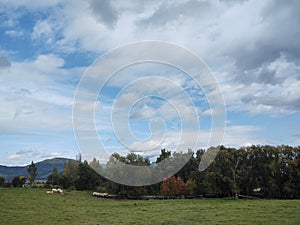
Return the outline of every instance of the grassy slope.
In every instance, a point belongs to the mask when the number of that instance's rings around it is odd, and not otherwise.
[[[47,195],[45,189],[32,189],[13,188],[9,189],[0,189],[0,224],[12,224],[300,224],[300,200],[237,200],[219,199],[197,200],[157,200],[141,201],[100,199],[91,196],[91,193],[85,192],[66,192],[65,196],[61,196],[57,194]]]

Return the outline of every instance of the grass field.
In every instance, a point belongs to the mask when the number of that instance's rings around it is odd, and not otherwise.
[[[0,189],[0,224],[6,225],[13,224],[102,224],[281,224],[300,224],[300,200],[246,200],[214,199],[174,200],[116,200],[96,198],[92,196],[90,192],[80,192],[74,191],[66,192],[63,197],[57,194],[47,195],[45,189],[10,188],[9,189]]]

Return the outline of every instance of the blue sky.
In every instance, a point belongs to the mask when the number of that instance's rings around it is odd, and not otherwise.
[[[300,45],[299,38],[300,30],[299,1],[234,1],[230,0],[210,1],[95,1],[62,1],[58,0],[32,1],[27,0],[17,1],[0,0],[0,165],[22,165],[52,157],[74,157],[79,152],[73,132],[72,117],[72,110],[76,88],[82,75],[96,59],[111,49],[130,42],[149,40],[157,40],[169,42],[190,49],[206,62],[216,78],[224,97],[227,113],[225,134],[222,145],[237,147],[253,144],[290,145],[295,146],[300,145]],[[111,153],[116,151],[124,155],[131,150],[149,157],[157,156],[161,147],[173,150],[182,131],[189,137],[197,130],[182,130],[180,120],[185,118],[192,123],[196,117],[191,114],[195,109],[200,120],[200,139],[198,147],[204,147],[209,135],[211,120],[209,105],[204,93],[181,71],[166,65],[154,63],[144,63],[125,68],[114,75],[99,95],[97,102],[84,102],[83,109],[96,106],[95,124],[99,138]],[[127,120],[117,119],[118,123],[112,124],[112,106],[116,101],[121,108],[138,97],[140,98],[130,109]],[[188,103],[181,97],[182,91],[175,88],[183,88],[190,96],[194,105]],[[175,96],[182,115],[178,115],[176,109],[168,100]],[[170,80],[177,86],[167,85],[153,78],[158,76]],[[142,85],[134,82],[143,77],[152,78]],[[135,140],[125,136],[127,123]],[[185,148],[189,148],[190,140],[185,140]]]

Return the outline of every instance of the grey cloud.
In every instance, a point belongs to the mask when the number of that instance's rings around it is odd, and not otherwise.
[[[14,119],[17,119],[22,113],[22,112],[21,108],[17,108],[19,109],[16,109],[14,116]]]
[[[288,61],[285,57],[281,57],[281,58],[271,63],[265,64],[257,69],[241,72],[231,84],[232,88],[236,85],[238,85],[233,94],[238,96],[237,98],[241,100],[242,104],[240,109],[243,110],[247,109],[255,113],[259,113],[264,112],[271,113],[274,115],[281,115],[294,112],[300,110],[300,97],[299,92],[300,78],[300,66],[293,62]]]
[[[271,107],[274,115],[279,114],[280,114],[280,110],[283,110],[284,113],[289,112],[293,112],[296,110],[300,110],[300,97],[281,95],[283,96],[273,96],[266,92],[266,93],[262,94],[258,97],[253,94],[248,94],[244,95],[241,97],[241,101],[247,105],[251,104],[254,106],[262,106]]]
[[[254,49],[249,50],[244,48],[243,46],[238,47],[231,52],[230,55],[234,57],[237,68],[242,71],[255,69],[261,66],[265,63],[269,63],[275,60],[280,57],[281,48],[280,50],[276,45],[273,48],[271,44],[266,45],[263,43],[257,43]]]
[[[280,114],[291,113],[300,110],[300,98],[298,88],[294,86],[300,79],[300,44],[299,40],[300,34],[300,16],[299,12],[300,6],[300,1],[271,1],[260,11],[261,21],[259,25],[263,28],[262,31],[249,36],[254,38],[247,38],[236,44],[233,43],[229,48],[227,55],[233,59],[235,63],[235,75],[232,81],[232,85],[239,84],[245,85],[240,90],[240,99],[246,106],[253,106],[251,110],[266,110],[266,112],[272,112]],[[255,89],[251,90],[251,84],[254,84]]]
[[[231,5],[235,4],[240,3],[240,4],[245,2],[249,0],[220,0],[218,1],[223,2],[229,5]]]
[[[271,1],[261,12],[261,24],[257,24],[264,28],[263,32],[259,34],[255,34],[253,39],[247,39],[235,46],[232,46],[232,50],[230,54],[234,57],[237,67],[241,70],[250,70],[262,66],[263,64],[271,62],[278,58],[284,53],[290,61],[294,61],[300,64],[300,44],[299,40],[300,34],[300,16],[299,12],[300,6],[300,1]]]
[[[21,130],[21,132],[17,131],[17,133],[15,130],[11,129],[4,128],[0,127],[0,136],[8,135],[11,136],[24,136],[41,137],[58,138],[59,136],[47,134],[39,133],[22,132]]]
[[[0,69],[3,68],[9,68],[11,66],[11,62],[9,61],[7,57],[1,56],[0,57]]]
[[[170,22],[178,20],[181,16],[188,17],[194,17],[198,18],[202,16],[203,14],[207,14],[210,9],[210,3],[205,1],[189,1],[187,2],[179,4],[165,3],[164,3],[149,17],[145,19],[138,22],[139,25],[148,25],[161,26],[166,24]]]
[[[266,68],[263,68],[260,72],[258,76],[258,80],[260,83],[267,84],[275,84],[281,82],[281,79],[276,79],[275,75],[276,71],[275,70],[271,70]]]
[[[24,99],[32,95],[35,91],[31,91],[25,88],[21,88],[19,89],[11,89],[9,95],[7,95],[4,99],[7,101],[16,101],[22,99]]]
[[[101,22],[102,22],[106,25],[111,28],[115,25],[118,19],[118,14],[117,10],[113,7],[112,2],[109,0],[100,0],[102,1],[95,0],[91,0],[90,2],[90,6],[94,15],[96,16],[98,21]]]
[[[24,105],[16,109],[14,117],[14,119],[16,119],[23,114],[23,115],[27,115],[32,114],[34,113],[33,109],[31,105]]]
[[[277,77],[276,74],[276,70],[274,69],[270,69],[265,65],[261,67],[253,70],[243,71],[245,72],[241,72],[236,76],[238,77],[237,81],[244,84],[248,85],[252,83],[265,84],[271,84],[273,85],[281,83],[285,80],[284,79],[283,77]]]
[[[36,151],[41,148],[39,147],[28,147],[30,148],[26,148],[19,151],[15,153],[17,155],[21,155],[35,152]]]
[[[294,12],[292,13],[297,13],[299,10],[300,6],[300,2],[297,0],[282,1],[280,0],[272,0],[274,1],[269,1],[269,2],[262,12],[262,15],[264,15],[264,17],[272,17],[272,14],[274,17],[274,13],[277,13],[283,10],[287,10],[286,12],[291,10]]]
[[[40,153],[39,152],[40,158],[48,158],[59,157],[63,156],[63,152],[51,152],[49,153],[42,153],[44,154]]]
[[[24,88],[22,88],[20,89],[15,92],[16,94],[24,96],[25,95],[30,95],[33,93],[29,90]]]

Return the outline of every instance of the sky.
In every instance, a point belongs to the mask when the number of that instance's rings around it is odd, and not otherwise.
[[[0,0],[0,165],[23,165],[55,157],[66,157],[73,158],[80,152],[84,153],[76,141],[73,130],[72,110],[74,105],[74,96],[81,79],[95,61],[112,49],[131,43],[148,40],[162,41],[180,46],[193,52],[209,67],[222,92],[226,108],[226,126],[222,144],[229,147],[238,147],[259,144],[279,145],[284,144],[295,146],[300,145],[300,26],[300,1],[255,1],[238,0],[186,1],[131,1],[85,0],[71,1],[49,0],[42,1],[28,0],[12,1]],[[205,148],[210,132],[214,110],[211,110],[205,91],[180,69],[161,63],[147,62],[126,67],[115,73],[102,90],[95,90],[91,81],[85,88],[86,95],[99,91],[97,100],[82,102],[82,112],[95,108],[95,127],[99,140],[109,153],[117,152],[123,154],[133,151],[150,158],[158,156],[161,148],[174,150],[181,140],[181,134],[186,136],[180,150],[184,151],[192,146],[195,132],[200,132],[200,140],[194,148]],[[91,150],[96,157],[98,153],[83,124],[82,128]],[[189,95],[190,102],[185,99],[185,94]],[[112,62],[117,62],[121,58],[115,58]],[[188,124],[183,128],[182,120]]]

